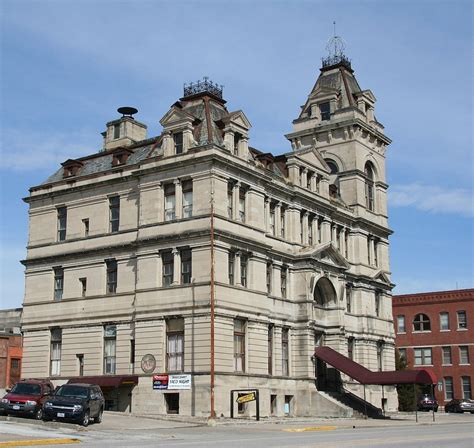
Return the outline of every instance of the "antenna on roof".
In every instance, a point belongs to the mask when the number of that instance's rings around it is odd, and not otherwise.
[[[328,52],[328,56],[325,58],[323,58],[323,67],[326,67],[339,64],[341,63],[351,68],[350,60],[346,57],[345,52],[346,45],[344,39],[336,34],[336,22],[334,19],[333,24],[333,29],[334,35],[328,41],[326,45],[326,49]]]

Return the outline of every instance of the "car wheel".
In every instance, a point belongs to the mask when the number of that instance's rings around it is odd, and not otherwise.
[[[43,416],[43,411],[42,407],[39,407],[36,411],[34,415],[34,418],[37,420],[42,420]]]
[[[82,426],[87,427],[90,421],[90,414],[88,410],[86,410],[83,416],[82,422]]]
[[[99,414],[95,417],[94,422],[94,423],[98,423],[98,424],[102,422],[103,415],[103,411],[104,410],[100,409]]]

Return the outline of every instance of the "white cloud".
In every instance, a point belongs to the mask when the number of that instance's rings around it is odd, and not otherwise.
[[[0,159],[0,169],[7,169],[17,171],[21,171],[36,170],[44,168],[59,168],[59,164],[70,158],[75,158],[87,155],[96,152],[98,149],[97,137],[91,138],[95,133],[86,130],[73,132],[69,134],[63,133],[47,133],[35,131],[3,130],[1,149],[2,155]]]
[[[432,213],[455,214],[470,217],[474,217],[474,203],[473,192],[467,189],[460,188],[452,189],[444,188],[439,186],[425,185],[418,183],[403,185],[393,185],[389,191],[389,204],[393,207],[411,207]]]

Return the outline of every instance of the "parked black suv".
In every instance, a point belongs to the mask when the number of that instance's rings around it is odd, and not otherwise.
[[[96,385],[76,383],[78,384],[64,384],[57,389],[52,397],[44,403],[43,418],[45,421],[52,420],[63,421],[61,420],[78,422],[84,426],[88,425],[92,418],[96,424],[101,422],[104,408],[104,398],[100,387]]]

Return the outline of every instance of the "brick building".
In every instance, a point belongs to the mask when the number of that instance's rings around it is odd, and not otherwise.
[[[474,380],[474,369],[473,365],[474,355],[474,289],[458,290],[393,296],[393,313],[396,329],[396,344],[401,356],[407,359],[408,368],[431,367],[439,379],[435,394],[438,402],[442,405],[453,398],[472,398],[472,384]]]
[[[21,308],[15,309],[0,310],[0,390],[11,386],[20,379],[22,352],[22,337],[20,331]]]

